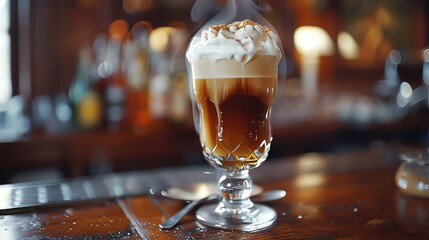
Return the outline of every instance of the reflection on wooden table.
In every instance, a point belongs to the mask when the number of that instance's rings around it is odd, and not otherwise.
[[[361,151],[336,155],[324,154],[306,154],[276,161],[268,161],[258,169],[253,171],[253,180],[265,190],[276,189],[285,189],[289,192],[285,198],[267,204],[275,209],[278,215],[277,222],[269,229],[257,232],[247,233],[206,228],[198,223],[192,213],[186,216],[175,229],[164,231],[160,230],[157,225],[176,212],[186,204],[181,201],[168,199],[156,194],[143,194],[135,196],[79,202],[62,205],[29,208],[16,211],[0,211],[0,235],[2,239],[41,239],[45,238],[64,239],[242,239],[339,239],[377,239],[381,238],[394,239],[420,239],[429,237],[429,200],[412,196],[401,192],[395,185],[394,177],[399,165],[398,154],[403,148],[397,146],[380,144]],[[204,173],[209,167],[167,169],[148,172],[128,173],[142,175],[142,182],[151,178],[150,184],[144,182],[140,184],[151,187],[156,191],[170,187],[184,185],[207,178]]]

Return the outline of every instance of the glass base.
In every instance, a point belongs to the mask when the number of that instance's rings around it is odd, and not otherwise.
[[[198,221],[207,226],[217,228],[228,230],[254,231],[266,228],[272,225],[277,219],[277,215],[275,211],[271,208],[264,205],[259,204],[255,204],[250,208],[243,213],[226,214],[218,211],[218,206],[219,205],[215,204],[203,206],[197,210],[196,214]]]

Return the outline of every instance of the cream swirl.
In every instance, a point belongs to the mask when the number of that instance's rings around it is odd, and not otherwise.
[[[281,51],[278,45],[279,40],[277,35],[266,27],[249,20],[243,20],[243,21],[230,24],[222,24],[211,27],[209,29],[203,30],[201,36],[195,36],[191,42],[188,50],[186,56],[189,61],[194,60],[201,60],[203,56],[214,61],[223,60],[231,60],[233,59],[238,62],[248,63],[255,55],[260,55],[275,56],[279,60],[281,57]]]

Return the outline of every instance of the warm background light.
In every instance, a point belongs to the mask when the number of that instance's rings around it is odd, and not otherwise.
[[[161,52],[165,50],[168,46],[168,44],[170,39],[170,35],[174,30],[174,28],[170,27],[160,27],[155,29],[154,29],[150,35],[149,42],[150,46],[154,51]]]
[[[153,0],[124,0],[123,3],[123,9],[126,13],[130,14],[134,14],[139,12],[143,12],[147,11],[151,9],[153,5]]]
[[[112,22],[109,27],[109,33],[112,38],[119,40],[124,40],[127,35],[129,27],[127,22],[124,20],[120,19]]]
[[[303,26],[296,29],[294,35],[294,42],[297,49],[300,54],[305,55],[311,57],[315,57],[325,55],[332,55],[334,52],[334,45],[332,41],[327,32],[323,29],[319,27],[309,26]]]
[[[338,34],[337,41],[339,52],[344,59],[354,59],[358,58],[359,54],[359,47],[355,40],[351,35],[350,33],[343,31]]]
[[[294,41],[296,49],[301,55],[301,70],[302,90],[304,99],[309,102],[313,102],[317,99],[318,91],[319,65],[319,57],[332,55],[334,52],[334,46],[333,42],[326,31],[320,27],[308,26],[303,26],[296,29],[294,33]]]
[[[228,1],[199,0],[202,4],[199,21],[195,22],[190,18],[195,0],[115,0],[25,1],[0,0],[0,159],[9,159],[0,163],[0,182],[16,182],[21,173],[52,167],[57,176],[72,177],[102,173],[196,164],[202,164],[201,147],[195,134],[185,57],[190,38]],[[428,1],[377,0],[373,1],[288,1],[266,0],[260,13],[277,32],[281,40],[286,64],[279,68],[279,76],[283,80],[278,89],[278,97],[272,111],[274,139],[270,160],[276,160],[284,156],[315,152],[340,152],[370,146],[381,141],[390,141],[418,144],[422,141],[428,142],[427,130],[429,98]],[[309,188],[304,194],[309,200],[318,195],[317,188],[323,179],[315,173],[325,167],[317,154],[307,154],[297,163],[300,174],[306,175],[296,181],[297,186]],[[88,60],[83,71],[79,69],[79,54],[82,49],[89,49]],[[34,180],[46,174],[30,174]],[[90,127],[84,123],[97,122]],[[85,94],[68,94],[81,91]]]

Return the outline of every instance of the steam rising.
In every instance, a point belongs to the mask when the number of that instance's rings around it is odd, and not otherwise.
[[[202,21],[204,17],[209,16],[213,14],[213,12],[217,12],[214,16],[203,25],[197,33],[196,35],[200,35],[202,30],[207,29],[212,26],[220,24],[228,24],[237,21],[241,21],[245,19],[248,19],[258,23],[264,26],[268,26],[270,30],[275,31],[274,28],[259,12],[266,12],[271,10],[270,6],[266,4],[259,5],[254,2],[254,0],[228,0],[225,6],[220,9],[219,5],[211,0],[197,0],[192,9],[191,13],[191,17],[194,22]]]
[[[197,0],[194,5],[191,12],[191,17],[194,22],[202,22],[208,19],[196,33],[194,36],[201,36],[201,32],[206,29],[215,25],[222,24],[229,24],[237,21],[241,21],[247,19],[258,23],[263,26],[266,26],[278,36],[280,36],[275,29],[261,14],[272,10],[271,6],[270,6],[263,1],[251,0],[227,0],[225,6],[221,6],[217,0]],[[280,89],[279,96],[283,93],[282,89],[285,83],[286,73],[286,61],[284,51],[279,37],[277,45],[278,45],[282,53],[282,57],[279,63],[278,68]]]
[[[202,31],[206,30],[213,26],[221,24],[229,24],[247,19],[267,27],[278,36],[280,36],[275,29],[260,13],[271,11],[271,7],[262,1],[257,1],[262,3],[258,4],[253,0],[227,0],[225,6],[221,7],[217,1],[213,0],[197,0],[192,9],[191,14],[192,20],[197,23],[205,22],[195,34],[193,39],[197,36],[201,36]],[[278,65],[278,84],[277,101],[283,94],[285,81],[286,79],[286,61],[284,52],[280,38],[277,38],[277,45],[280,49],[281,55],[282,56]],[[197,132],[199,132],[199,111],[194,98],[193,94],[190,95],[193,99],[192,104],[194,115],[194,121]],[[186,60],[187,67],[189,73],[192,73],[189,61]],[[192,84],[189,84],[191,94],[192,93]],[[192,79],[191,74],[189,74],[189,79]]]

